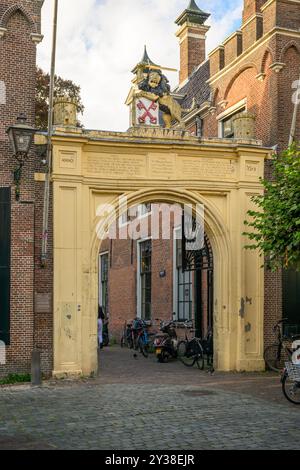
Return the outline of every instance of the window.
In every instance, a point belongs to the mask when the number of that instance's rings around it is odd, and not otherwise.
[[[130,208],[120,216],[119,221],[119,223],[120,227],[128,225],[129,223],[138,218],[141,218],[147,216],[151,214],[152,207],[151,203],[147,203],[145,204],[141,204],[138,206],[134,206]]]
[[[196,136],[200,138],[201,137],[203,137],[203,121],[198,115],[196,118]]]
[[[10,262],[11,240],[10,222],[11,218],[10,188],[0,188],[0,284],[1,288],[0,303],[0,341],[2,341],[6,344],[9,344],[10,338]]]
[[[108,253],[104,253],[100,255],[100,281],[99,304],[103,309],[105,313],[107,313],[108,305],[108,275],[109,257]]]
[[[140,242],[139,247],[140,252],[139,255],[139,273],[140,281],[139,285],[140,291],[140,312],[142,320],[151,320],[151,304],[152,282],[152,240],[147,240],[143,242]]]
[[[241,113],[241,112],[245,111],[245,108],[241,108],[243,109],[240,109],[236,112],[225,118],[221,121],[222,125],[222,137],[227,138],[234,138],[234,129],[233,122],[236,115]]]
[[[219,129],[218,134],[220,138],[234,138],[234,132],[233,121],[237,114],[247,111],[247,99],[245,98],[240,101],[223,112],[217,116],[217,118],[219,125]]]
[[[176,240],[176,236],[174,236],[174,304],[174,309],[176,316],[177,321],[188,321],[192,320],[192,314],[193,302],[192,297],[193,293],[192,284],[193,275],[192,272],[183,272],[182,267],[182,243],[181,239]],[[174,235],[179,229],[181,233],[181,228],[174,230]]]
[[[139,217],[141,217],[145,216],[150,215],[152,209],[151,204],[152,203],[145,203],[147,204],[143,204],[139,205],[138,211]]]

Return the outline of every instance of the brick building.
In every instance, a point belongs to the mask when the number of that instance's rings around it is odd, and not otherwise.
[[[285,148],[288,142],[293,110],[292,96],[295,91],[295,81],[299,79],[300,63],[300,2],[292,0],[245,0],[241,28],[232,34],[206,56],[206,35],[209,29],[205,23],[210,15],[199,8],[195,1],[191,0],[188,6],[176,20],[178,27],[177,35],[180,45],[180,62],[179,85],[174,91],[174,96],[181,101],[182,107],[191,111],[183,117],[189,132],[204,138],[215,137],[234,139],[233,118],[241,112],[248,112],[255,116],[255,137],[268,147]],[[108,245],[99,260],[109,257],[108,307],[111,313],[113,332],[117,333],[124,319],[141,313],[140,297],[143,295],[138,281],[141,276],[138,258],[141,247],[139,243],[115,241]],[[173,239],[170,244],[165,240],[152,243],[152,318],[171,318],[174,311],[176,319],[183,319],[187,316],[179,314],[179,299],[182,295],[175,264]],[[274,341],[271,327],[283,314],[288,317],[294,331],[300,328],[299,312],[300,304],[299,289],[300,275],[292,271],[273,273],[265,269],[265,343]],[[207,319],[210,314],[209,298],[211,294],[207,274],[196,287],[194,275],[185,281],[186,302],[191,310],[188,315]],[[300,114],[298,116],[296,137],[300,139]],[[200,288],[199,306],[195,295]],[[270,175],[269,164],[266,164],[266,175]],[[167,276],[160,278],[160,271],[165,271]]]
[[[195,97],[196,105],[192,111],[184,117],[188,129],[201,137],[217,137],[234,138],[233,118],[239,113],[247,111],[255,116],[255,134],[266,146],[284,149],[288,144],[294,104],[292,100],[300,70],[300,2],[287,0],[244,0],[242,27],[227,38],[205,58],[205,20],[207,15],[200,11],[195,2],[191,1],[185,15],[176,21],[180,28],[177,34],[180,40],[181,68],[179,85],[175,92],[182,97],[183,107],[188,108]],[[299,293],[300,275],[292,271],[274,274],[266,270],[265,275],[265,342],[273,341],[271,326],[283,315],[289,318],[289,324],[300,325],[299,315],[300,301]],[[300,115],[298,115],[296,138],[300,139]],[[195,49],[200,51],[199,64],[195,63]],[[268,165],[266,165],[266,176],[270,174]]]
[[[47,268],[40,268],[43,197],[44,183],[38,173],[42,171],[33,152],[23,170],[20,202],[15,201],[12,171],[16,168],[5,132],[21,112],[25,112],[30,124],[34,125],[34,102],[36,46],[40,39],[40,16],[43,0],[1,0],[0,5],[0,270],[0,339],[8,345],[6,366],[0,365],[0,374],[29,371],[32,350],[37,347],[42,353],[43,372],[49,372],[53,369],[52,248],[52,229],[49,234],[49,252]],[[245,0],[241,30],[234,33],[206,57],[205,40],[209,27],[205,24],[209,14],[204,12],[191,0],[187,8],[177,19],[180,48],[180,84],[174,92],[184,108],[191,110],[184,117],[187,129],[200,137],[217,137],[234,138],[233,117],[244,110],[256,116],[256,136],[267,146],[283,148],[287,145],[293,107],[292,98],[292,83],[299,78],[300,60],[300,4],[298,0]],[[200,310],[202,325],[209,325],[212,319],[213,254],[207,239],[207,250],[210,260],[200,277],[190,273],[182,274],[179,249],[173,237],[176,224],[171,220],[171,240],[138,241],[124,240],[108,240],[102,244],[99,260],[99,302],[109,310],[111,317],[111,331],[118,339],[125,320],[138,314],[148,318],[170,318],[175,311],[175,319],[193,318]],[[289,313],[291,323],[299,325],[299,320],[292,315],[299,310],[299,280],[294,272],[285,273],[283,290],[281,273],[275,274],[265,271],[265,341],[271,341],[271,325],[283,314]],[[149,217],[150,206],[140,206],[140,217]],[[300,116],[298,116],[297,135],[300,139]],[[126,226],[127,219],[119,222]]]
[[[34,180],[37,164],[34,152],[30,153],[29,158],[22,171],[21,196],[18,202],[15,197],[13,178],[13,172],[16,167],[6,132],[7,128],[15,123],[20,113],[25,113],[28,124],[34,126],[35,120],[36,51],[37,45],[42,39],[41,30],[41,10],[44,0],[1,0],[0,5],[0,241],[0,340],[6,343],[6,365],[0,365],[0,375],[12,372],[28,372],[30,368],[32,350],[38,344],[47,352],[48,343],[52,344],[52,333],[44,323],[42,335],[46,336],[45,341],[39,336],[39,326],[44,320],[35,316],[35,296],[36,288],[43,279],[39,279],[39,269],[35,270],[35,256],[38,252],[41,230],[36,232],[41,220],[40,208],[42,199],[39,189]],[[51,351],[50,353],[50,365],[43,367],[51,371]],[[43,357],[48,355],[45,351]]]

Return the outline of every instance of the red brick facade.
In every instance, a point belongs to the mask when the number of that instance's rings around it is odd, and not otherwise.
[[[48,373],[52,370],[53,316],[51,307],[53,286],[52,273],[52,227],[50,223],[48,268],[40,268],[40,258],[42,234],[43,183],[34,181],[34,171],[43,171],[32,153],[23,171],[20,202],[15,202],[12,172],[15,167],[5,130],[14,122],[20,112],[26,112],[29,124],[34,124],[34,103],[36,48],[32,35],[40,34],[40,13],[43,0],[1,0],[0,9],[0,36],[0,91],[5,83],[6,95],[5,101],[0,99],[0,187],[12,187],[12,208],[10,338],[10,345],[7,351],[7,366],[0,366],[0,376],[9,372],[29,372],[31,353],[34,347],[42,351],[43,372]],[[292,98],[292,83],[299,78],[300,62],[300,5],[292,0],[245,0],[242,29],[228,39],[210,55],[209,61],[201,62],[205,57],[205,40],[191,36],[184,39],[181,45],[181,82],[188,81],[175,91],[183,96],[183,107],[188,110],[194,97],[199,107],[198,119],[202,119],[202,133],[204,137],[218,137],[221,117],[231,108],[244,99],[247,110],[256,115],[256,137],[269,147],[278,144],[281,149],[287,145],[293,107]],[[124,320],[135,317],[137,308],[137,244],[129,241],[103,242],[101,251],[110,251],[109,288],[109,310],[111,318],[111,333],[119,339]],[[170,319],[173,311],[173,242],[159,240],[153,242],[152,265],[152,318]],[[272,338],[271,326],[282,314],[282,292],[281,273],[275,274],[265,271],[265,340],[268,344]],[[194,110],[193,117],[186,116],[187,128],[193,132],[198,132]],[[203,280],[202,302],[207,304],[205,284]],[[300,114],[297,129],[300,140]],[[46,309],[41,299],[47,299]],[[197,36],[199,31],[189,31]]]
[[[186,37],[180,44],[181,63],[180,78],[180,85],[175,92],[183,96],[183,107],[188,109],[194,97],[199,107],[198,119],[202,119],[202,137],[220,137],[220,122],[226,114],[239,103],[244,103],[244,107],[256,117],[256,138],[260,139],[265,146],[278,146],[279,150],[287,147],[293,109],[292,96],[294,92],[291,84],[299,78],[300,64],[300,6],[289,0],[276,0],[272,1],[258,0],[245,0],[242,29],[234,33],[209,55],[209,61],[201,63],[200,57],[205,49],[201,41]],[[135,313],[136,301],[136,259],[126,271],[126,261],[116,245],[113,252],[119,252],[119,261],[123,263],[121,270],[114,265],[111,270],[110,286],[127,284],[126,293],[121,294],[110,292],[111,304],[111,313],[120,311],[120,322],[129,316],[125,307],[129,304]],[[272,273],[266,269],[265,276],[265,344],[275,341],[271,328],[277,320],[282,317],[282,272]],[[154,275],[152,284],[153,300],[153,318],[157,316],[161,318],[164,311],[172,312],[172,294],[173,286],[172,275],[163,282]],[[165,253],[171,253],[170,244],[163,247],[156,246],[153,255],[153,259],[164,259]],[[192,118],[186,117],[187,127],[191,132],[198,133],[194,109],[191,113]],[[300,139],[300,115],[299,113],[296,137]],[[169,259],[170,273],[172,274],[172,254]],[[266,168],[266,176],[270,175],[268,162]],[[157,310],[157,304],[161,298],[163,302]],[[205,89],[205,79],[209,85],[209,90]],[[205,299],[205,288],[201,299]],[[184,30],[189,32],[192,28],[188,27]],[[114,314],[112,318],[115,332]],[[198,56],[198,64],[194,63]],[[170,318],[169,312],[165,317]]]
[[[209,55],[209,67],[210,71],[207,77],[210,88],[210,109],[201,113],[201,102],[199,115],[203,121],[202,126],[202,136],[207,137],[220,136],[220,121],[233,106],[245,99],[246,110],[255,115],[256,121],[256,138],[262,140],[263,144],[272,147],[278,145],[279,150],[285,148],[288,143],[292,119],[293,107],[292,96],[295,91],[292,87],[293,82],[299,79],[300,63],[300,4],[287,0],[276,0],[272,1],[260,0],[244,0],[243,24],[240,31],[233,35],[218,48]],[[265,344],[275,341],[271,327],[277,319],[282,318],[282,273],[265,272]],[[188,122],[188,127],[192,132],[196,132],[195,118]],[[176,92],[189,95],[189,84]],[[298,117],[296,138],[300,140],[300,113]],[[191,77],[190,82],[194,81],[193,93],[195,89],[196,77]],[[266,165],[266,176],[270,175],[268,163]],[[195,72],[200,74],[204,64]]]
[[[35,164],[35,154],[31,153],[22,173],[21,196],[19,203],[15,199],[12,173],[16,166],[5,131],[11,125],[15,123],[19,113],[25,113],[29,124],[34,126],[35,118],[36,49],[36,42],[40,33],[41,0],[1,0],[0,7],[0,26],[2,33],[0,40],[0,81],[5,92],[5,96],[0,102],[0,186],[11,188],[11,274],[10,297],[10,344],[7,349],[7,366],[0,366],[0,376],[9,372],[28,372],[30,368],[32,350],[36,343],[37,332],[40,321],[34,317],[34,284],[36,280],[36,274],[34,269],[35,243],[35,220],[40,219],[39,208],[40,203],[36,196],[34,181]],[[52,332],[44,329],[52,343]]]

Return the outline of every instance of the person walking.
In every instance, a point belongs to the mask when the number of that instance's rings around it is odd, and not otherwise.
[[[99,306],[98,311],[98,346],[101,350],[103,347],[103,324],[105,317],[102,307]]]

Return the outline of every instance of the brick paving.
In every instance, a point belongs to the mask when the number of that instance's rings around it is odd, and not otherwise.
[[[282,394],[278,377],[273,374],[231,374],[217,373],[213,375],[187,368],[178,362],[158,364],[153,356],[145,360],[139,354],[136,360],[131,352],[114,347],[106,349],[101,353],[102,373],[98,379],[85,379],[74,382],[68,380],[47,382],[40,388],[25,386],[0,388],[0,449],[61,449],[148,450],[275,449],[299,449],[300,429],[300,408],[288,403]]]

